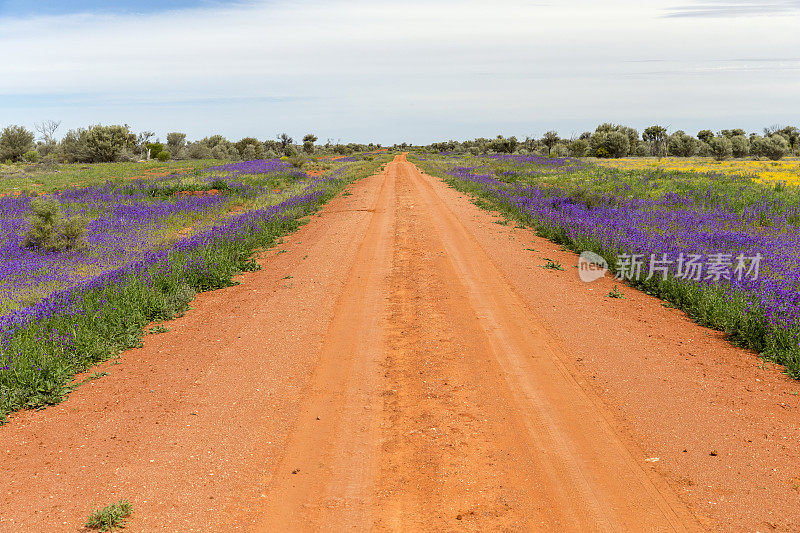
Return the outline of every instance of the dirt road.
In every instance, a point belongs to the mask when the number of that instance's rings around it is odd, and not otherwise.
[[[264,270],[242,276],[242,285],[200,296],[189,314],[171,324],[171,332],[147,338],[144,348],[126,353],[118,365],[102,365],[110,374],[79,389],[64,403],[41,412],[22,412],[0,431],[0,531],[78,531],[89,510],[126,497],[136,511],[127,531],[469,530],[634,531],[795,529],[800,523],[797,499],[798,386],[772,369],[757,366],[753,357],[648,297],[627,289],[625,301],[605,299],[610,279],[588,286],[577,280],[573,257],[526,231],[493,224],[493,217],[398,156],[382,173],[359,182],[263,260]],[[539,269],[542,255],[561,260],[568,272]]]

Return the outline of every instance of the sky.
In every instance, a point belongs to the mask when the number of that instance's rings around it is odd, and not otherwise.
[[[530,0],[328,0],[262,1],[154,0],[123,1],[77,0],[42,2],[0,0],[0,125],[21,124],[32,129],[37,121],[61,120],[60,136],[72,128],[98,124],[128,123],[134,131],[152,130],[163,139],[168,131],[186,132],[191,140],[218,133],[234,141],[247,135],[268,140],[285,131],[297,139],[312,131],[323,141],[427,144],[434,141],[499,135],[538,136],[551,129],[568,138],[608,121],[643,128],[654,123],[694,133],[701,129],[743,128],[753,132],[774,124],[800,125],[800,0],[743,1],[739,0],[568,0],[553,2]]]

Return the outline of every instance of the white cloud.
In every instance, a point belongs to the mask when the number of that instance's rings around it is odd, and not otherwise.
[[[297,135],[312,128],[323,137],[428,141],[438,137],[540,132],[553,128],[587,128],[601,120],[656,121],[663,116],[718,120],[725,107],[731,120],[763,116],[762,123],[800,121],[792,92],[797,90],[797,63],[786,57],[787,51],[800,49],[797,14],[750,19],[662,18],[668,4],[657,2],[575,0],[548,4],[523,1],[336,1],[264,2],[145,15],[82,15],[0,20],[0,118],[29,124],[57,113],[70,127],[95,122],[127,122],[142,129],[182,129],[197,137],[217,130],[234,137],[250,134],[265,137],[285,129]],[[755,59],[789,59],[753,65]],[[757,92],[769,92],[770,98],[755,99]],[[655,64],[639,60],[668,60]],[[732,58],[746,61],[719,63]]]

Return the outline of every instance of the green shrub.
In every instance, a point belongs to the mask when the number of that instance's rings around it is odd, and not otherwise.
[[[742,158],[748,156],[750,151],[750,143],[748,139],[743,135],[738,135],[731,138],[733,156],[737,158]]]
[[[778,160],[789,154],[790,150],[789,144],[783,136],[779,135],[774,135],[764,138],[756,137],[752,141],[752,147],[751,152],[755,155],[766,157],[772,160]]]
[[[131,505],[128,501],[123,499],[100,510],[95,511],[89,515],[85,528],[94,529],[104,532],[111,531],[115,528],[123,529],[126,519],[131,516],[133,510]]]
[[[164,162],[170,160],[172,156],[170,152],[165,150],[162,150],[159,154],[158,152],[157,158],[159,161]]]
[[[716,160],[724,160],[730,158],[733,152],[733,145],[731,140],[726,137],[713,137],[709,143]]]
[[[68,250],[79,250],[85,247],[85,239],[86,221],[78,216],[65,220],[59,202],[53,199],[47,200],[36,199],[31,202],[32,214],[30,220],[31,227],[25,237],[24,244],[26,248],[36,249],[46,252],[52,252]]]
[[[26,152],[33,149],[34,134],[22,126],[13,125],[5,127],[0,134],[0,160],[8,160],[15,161],[21,159]]]
[[[606,132],[600,131],[593,134],[590,139],[590,143],[593,154],[597,157],[604,158],[602,157],[618,158],[627,156],[631,148],[629,137],[624,133],[620,131],[612,131]]]
[[[40,156],[39,157],[39,153],[35,150],[31,150],[23,154],[23,159],[28,162],[34,163],[38,161]]]

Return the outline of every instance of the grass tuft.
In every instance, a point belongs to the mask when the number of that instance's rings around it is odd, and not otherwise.
[[[89,516],[85,525],[86,528],[97,530],[104,532],[112,531],[116,528],[120,529],[124,529],[126,520],[131,516],[133,510],[131,505],[127,500],[123,499],[102,509],[92,512]]]

